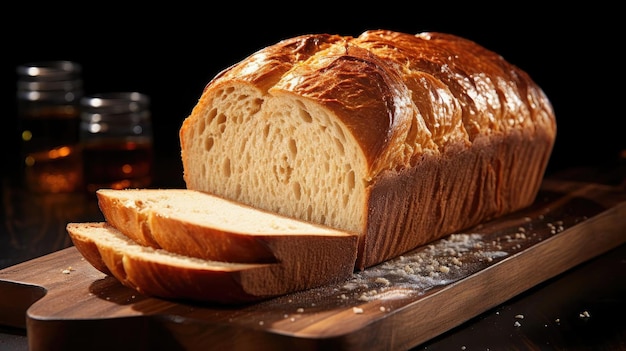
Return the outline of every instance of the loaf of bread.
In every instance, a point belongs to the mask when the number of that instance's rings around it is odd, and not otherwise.
[[[142,245],[132,240],[107,223],[69,223],[66,228],[75,246],[87,261],[98,270],[117,279],[123,284],[145,295],[178,300],[200,301],[224,304],[239,304],[257,301],[316,286],[321,282],[329,283],[337,280],[331,277],[320,275],[313,277],[316,273],[303,266],[297,276],[286,274],[282,263],[233,263],[205,260],[177,254],[164,250]],[[317,283],[306,278],[318,279]]]
[[[443,33],[422,33],[415,35],[374,29],[355,37],[322,34],[301,36],[284,40],[262,49],[223,71],[208,83],[191,113],[184,121],[180,130],[181,152],[186,188],[213,194],[274,213],[358,234],[358,252],[355,267],[361,269],[377,264],[441,237],[531,205],[537,194],[556,138],[556,124],[552,106],[542,90],[526,73],[497,54],[469,40]]]

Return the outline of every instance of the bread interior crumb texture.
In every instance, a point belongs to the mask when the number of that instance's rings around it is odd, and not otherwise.
[[[201,122],[189,131],[193,136],[188,138],[194,157],[198,158],[189,163],[190,167],[201,167],[192,171],[196,175],[203,173],[201,184],[191,184],[190,188],[221,189],[219,195],[257,206],[267,210],[309,221],[356,232],[363,221],[361,204],[365,203],[365,172],[366,162],[355,140],[347,141],[352,136],[343,125],[333,121],[325,109],[306,100],[290,96],[280,99],[267,99],[257,90],[241,84],[237,89],[227,85],[213,94]]]

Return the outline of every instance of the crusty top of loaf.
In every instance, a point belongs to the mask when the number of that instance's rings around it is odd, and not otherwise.
[[[290,93],[324,104],[340,118],[360,144],[370,166],[370,180],[386,169],[397,169],[408,166],[425,153],[441,154],[447,146],[473,142],[477,137],[510,132],[523,126],[533,132],[538,128],[554,135],[556,127],[552,106],[542,90],[526,73],[497,54],[467,39],[444,33],[426,32],[415,35],[384,30],[369,30],[357,37],[322,34],[304,35],[284,40],[261,50],[223,71],[206,86],[216,88],[223,82],[240,81],[250,83],[266,93]]]

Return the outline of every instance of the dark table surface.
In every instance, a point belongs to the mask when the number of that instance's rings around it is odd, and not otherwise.
[[[626,350],[626,245],[622,245],[600,256],[594,258],[530,289],[514,298],[415,348],[419,350]],[[19,179],[7,174],[3,180],[1,213],[3,224],[0,234],[0,269],[60,250],[72,245],[65,231],[65,223],[72,221],[102,220],[93,194],[83,193],[47,195],[33,195],[19,186]],[[183,187],[181,166],[175,155],[157,159],[153,187]],[[28,350],[28,332],[23,329],[0,326],[0,351]],[[590,169],[571,173],[574,177],[587,178],[581,180],[625,185],[622,172],[607,172]]]

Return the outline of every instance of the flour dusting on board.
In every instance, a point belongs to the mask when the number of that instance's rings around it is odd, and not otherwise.
[[[368,269],[354,274],[353,278],[344,284],[343,288],[349,291],[360,291],[359,299],[366,301],[374,299],[389,299],[404,298],[410,295],[419,294],[434,287],[446,285],[467,276],[469,272],[474,271],[476,264],[491,262],[495,258],[506,256],[507,252],[499,250],[497,245],[488,245],[483,242],[481,234],[454,234],[433,244],[425,246],[422,250],[418,250]],[[389,289],[392,285],[394,289]]]
[[[326,296],[331,298],[320,300],[315,298],[315,309],[322,310],[331,306],[355,307],[365,303],[378,301],[390,304],[383,306],[375,305],[384,313],[390,312],[395,304],[417,299],[468,277],[563,231],[570,226],[586,219],[586,217],[569,216],[566,221],[557,218],[563,218],[564,214],[557,212],[553,216],[548,208],[544,213],[535,213],[531,216],[510,216],[491,222],[488,226],[480,225],[465,233],[455,233],[390,260],[354,273],[347,281],[334,285],[322,287],[301,293],[295,293],[278,299],[285,299],[287,305],[294,304],[305,306],[311,311],[311,296]]]

